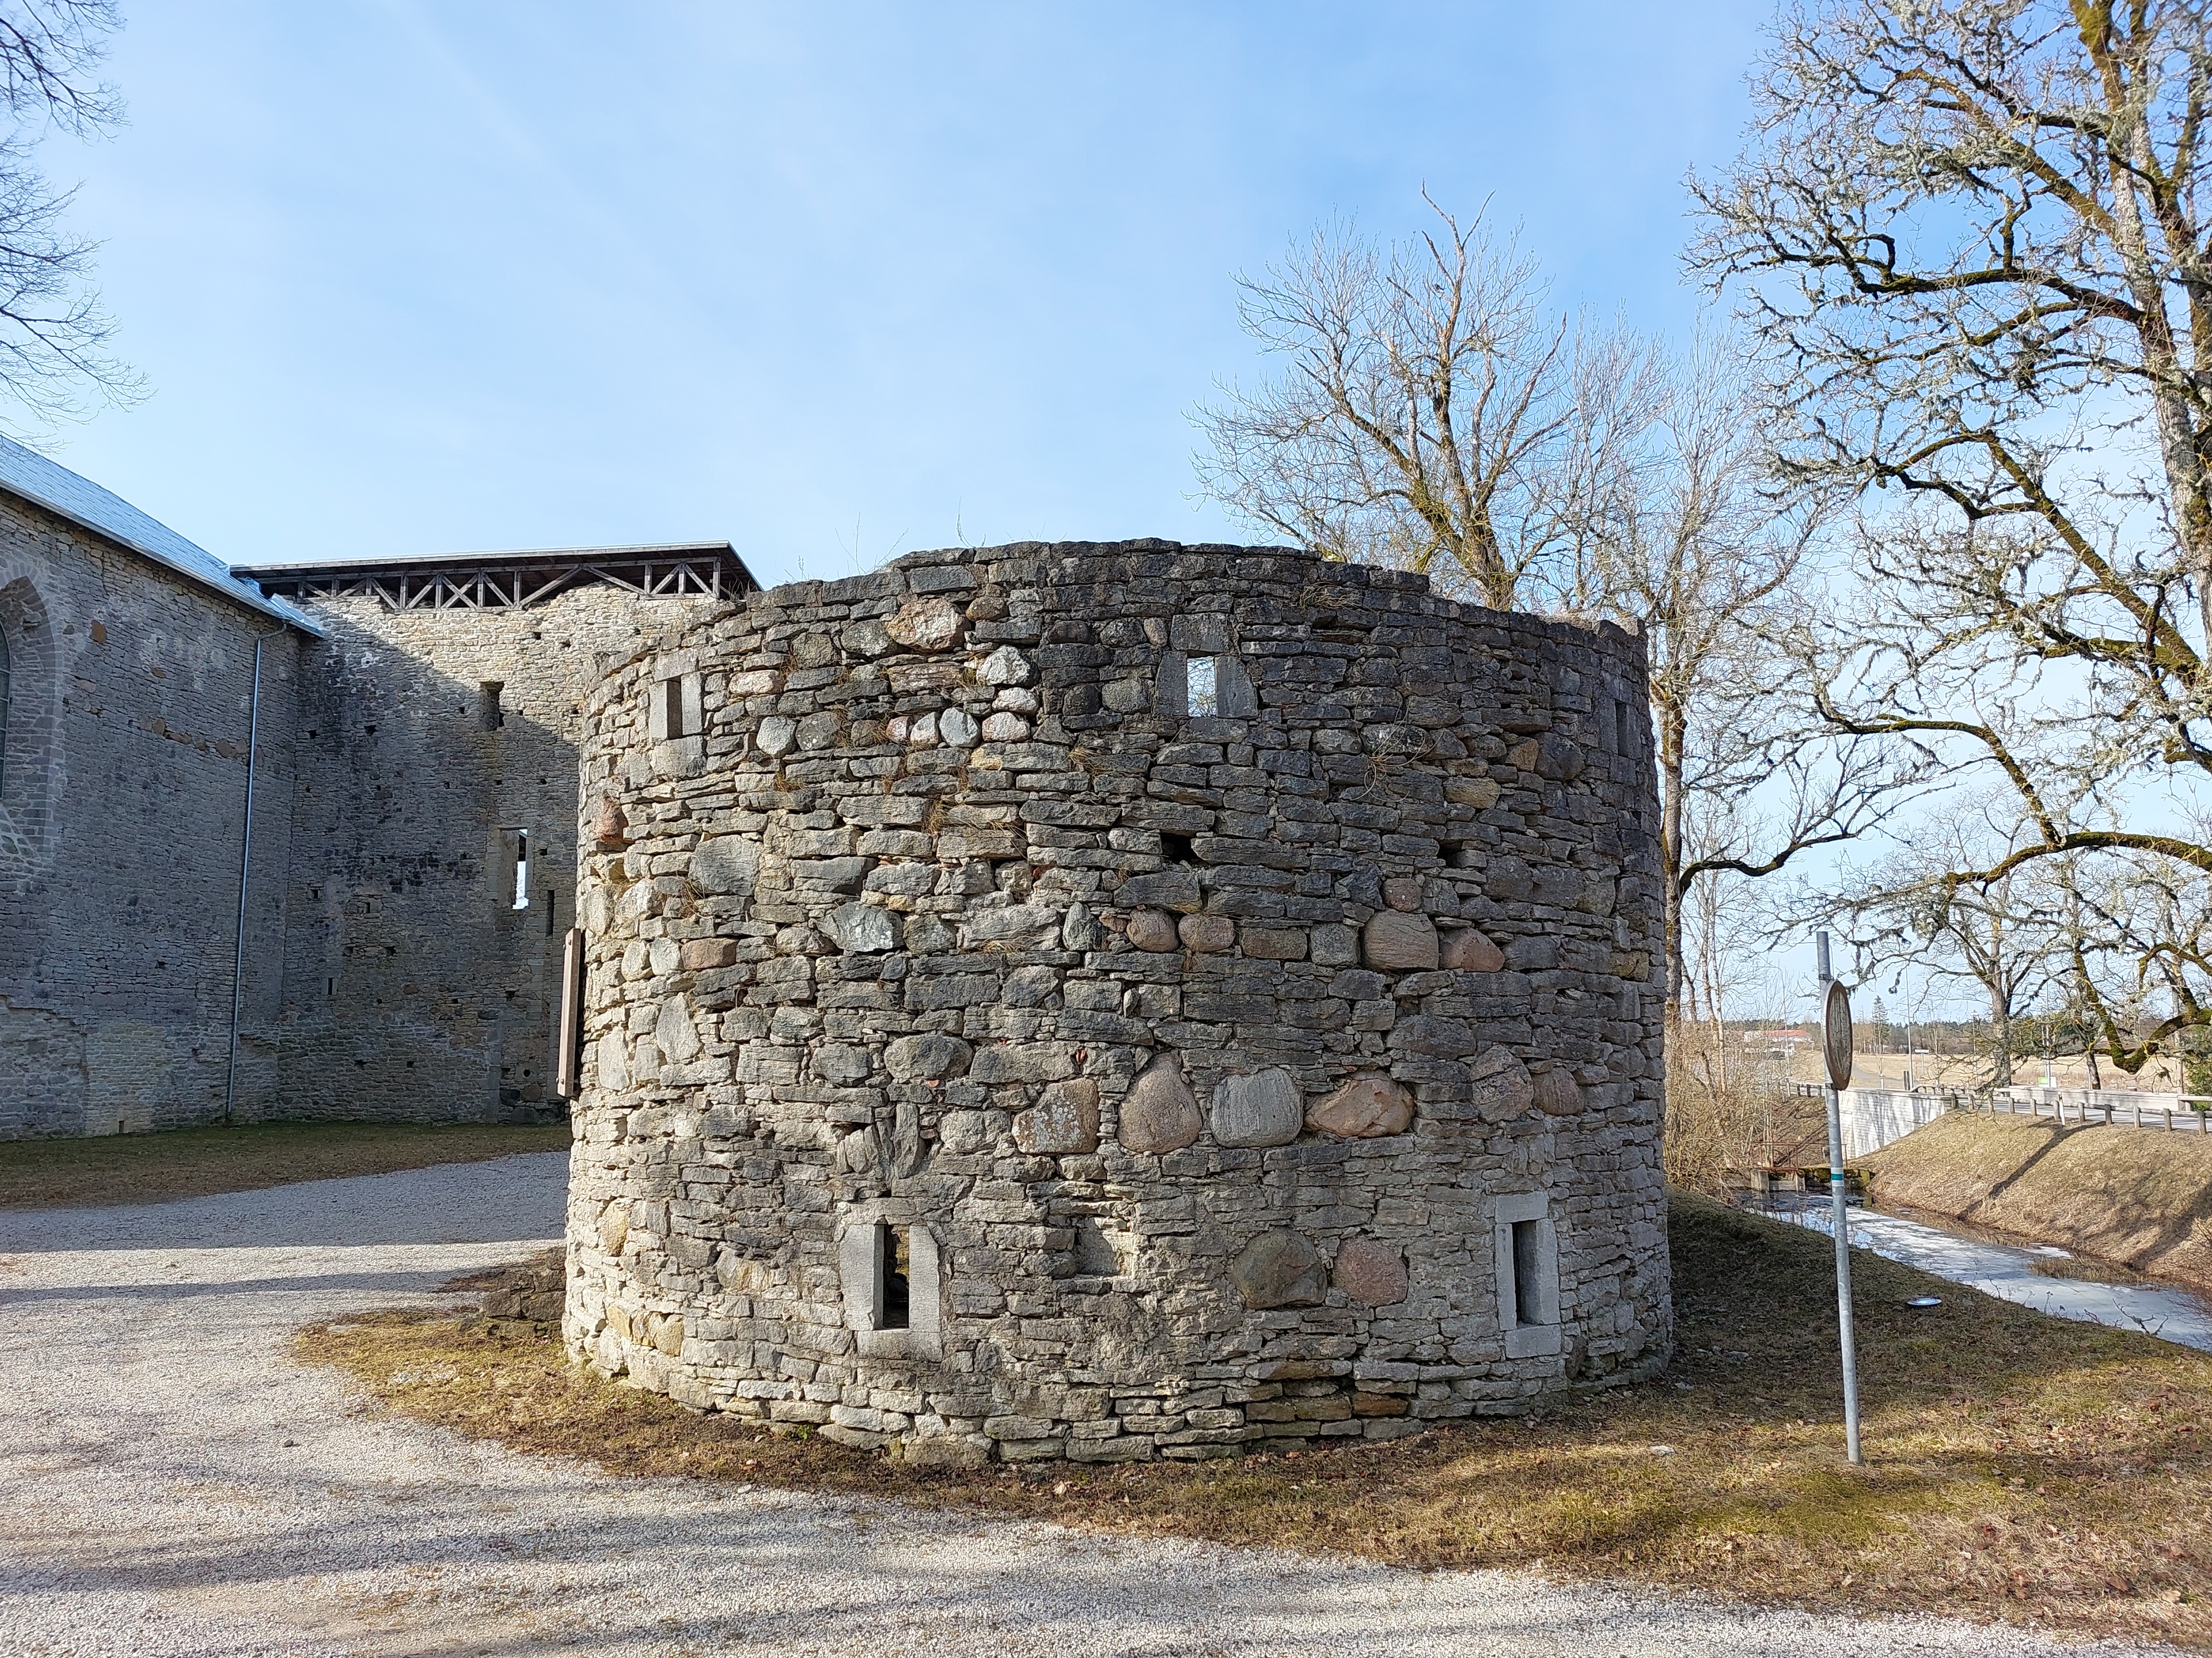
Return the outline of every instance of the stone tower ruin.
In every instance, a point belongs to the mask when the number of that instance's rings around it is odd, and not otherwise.
[[[1431,1419],[1513,1410],[1548,1392],[1648,1375],[1671,1339],[1663,1210],[1656,823],[1641,641],[1616,628],[1486,611],[1432,597],[1424,579],[1289,552],[1141,541],[920,553],[867,577],[777,588],[612,657],[581,716],[577,922],[584,938],[565,1338],[576,1356],[688,1402],[936,1461],[1224,1456],[1256,1443],[1403,1434]]]

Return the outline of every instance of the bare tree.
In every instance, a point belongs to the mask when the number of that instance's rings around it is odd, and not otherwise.
[[[1911,847],[1869,877],[1832,911],[1861,954],[1895,963],[1901,971],[1917,969],[1937,984],[1970,986],[1986,1005],[1991,1029],[1991,1084],[2010,1084],[2014,1023],[2056,977],[2063,945],[2065,897],[2042,879],[2046,871],[2018,867],[1984,881],[1960,881],[1954,872],[1999,864],[2021,838],[2017,821],[2004,817],[2008,803],[2001,795],[1922,825]]]
[[[112,0],[0,0],[0,97],[11,123],[0,139],[0,389],[40,424],[88,413],[88,400],[126,403],[142,394],[138,378],[106,351],[113,330],[90,280],[97,244],[70,234],[62,223],[75,191],[53,188],[34,165],[34,150],[52,128],[87,138],[107,131],[120,118],[121,103],[112,88],[96,77],[107,34],[120,25]]]
[[[1748,327],[1784,367],[1775,397],[1795,477],[1901,493],[1904,506],[1867,512],[1861,555],[1871,591],[1839,628],[1808,629],[1798,642],[1835,730],[1905,743],[1969,787],[1992,779],[2014,799],[2026,833],[1999,856],[1948,872],[1953,893],[1990,889],[2029,865],[2063,863],[2093,887],[2102,863],[2132,880],[2155,865],[2212,872],[2212,846],[2179,820],[2212,773],[2212,228],[2205,185],[2212,68],[2203,6],[2142,0],[2123,9],[2092,0],[1822,0],[1785,15],[1755,81],[1749,148],[1727,176],[1692,181],[1705,221],[1692,265],[1737,295]],[[2200,967],[2130,920],[2101,940],[2144,974],[2180,961],[2182,1023],[2211,1019]],[[2112,1058],[2132,1071],[2151,1045],[2106,1003],[2100,1017]],[[2126,963],[2115,957],[2081,977],[2094,1000]]]
[[[1868,739],[1826,734],[1770,637],[1815,580],[1814,558],[1833,506],[1819,490],[1784,487],[1776,477],[1758,392],[1735,342],[1704,333],[1679,362],[1654,355],[1660,384],[1644,427],[1617,436],[1604,465],[1592,469],[1576,539],[1577,560],[1568,608],[1616,617],[1644,636],[1662,805],[1662,865],[1666,885],[1664,931],[1670,998],[1695,988],[1686,978],[1682,910],[1693,887],[1729,877],[1752,880],[1778,873],[1808,850],[1854,839],[1882,823],[1907,796],[1917,768]]]
[[[2050,860],[2044,878],[2057,920],[2062,979],[2069,1009],[2109,1054],[2148,1059],[2161,1050],[2186,1052],[2186,1032],[2212,1021],[2204,987],[2212,981],[2212,876],[2185,860],[2132,850]],[[2212,825],[2198,817],[2188,827],[2195,839],[2212,842]]]
[[[1807,850],[1863,834],[1890,811],[1901,770],[1870,744],[1826,731],[1781,673],[1765,634],[1786,609],[1831,513],[1822,492],[1777,479],[1755,392],[1736,342],[1704,336],[1683,360],[1620,329],[1603,332],[1547,310],[1536,263],[1516,245],[1436,209],[1442,230],[1389,246],[1326,228],[1261,281],[1243,282],[1244,325],[1284,365],[1279,377],[1198,412],[1212,448],[1198,464],[1206,490],[1247,519],[1333,556],[1425,571],[1439,590],[1498,607],[1555,608],[1611,617],[1645,635],[1662,807],[1663,963],[1670,1005],[1686,988],[1682,906],[1693,883],[1774,874]]]
[[[1240,279],[1243,327],[1285,364],[1281,376],[1252,390],[1233,386],[1194,415],[1211,446],[1198,460],[1202,487],[1240,516],[1334,556],[1426,572],[1439,591],[1509,610],[1566,574],[1594,480],[1621,440],[1647,422],[1659,385],[1650,351],[1620,336],[1601,336],[1550,310],[1537,264],[1512,238],[1493,239],[1480,216],[1464,224],[1433,203],[1439,227],[1408,242],[1378,247],[1340,226],[1322,229],[1261,279]]]

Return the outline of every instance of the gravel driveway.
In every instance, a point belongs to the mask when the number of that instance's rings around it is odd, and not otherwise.
[[[672,1481],[617,1480],[577,1465],[508,1454],[422,1426],[349,1414],[336,1376],[293,1367],[281,1355],[287,1333],[307,1320],[379,1305],[434,1303],[434,1285],[456,1273],[520,1256],[557,1236],[566,1159],[548,1154],[153,1206],[0,1213],[0,1653],[26,1655],[524,1654],[571,1649],[598,1654],[1184,1655],[1188,1654],[1807,1655],[1832,1648],[1836,1626],[1795,1613],[1750,1613],[1492,1572],[1419,1574],[1189,1545],[1095,1539],[1045,1525],[923,1515],[861,1503]],[[1851,1631],[1859,1654],[2081,1652],[2014,1632],[1905,1619]]]

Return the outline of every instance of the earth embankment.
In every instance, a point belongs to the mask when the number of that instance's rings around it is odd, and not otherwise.
[[[2067,1126],[2002,1115],[1948,1113],[1865,1160],[1873,1200],[1881,1207],[1912,1207],[2035,1238],[2202,1290],[2212,1291],[2212,1136],[2100,1125]]]

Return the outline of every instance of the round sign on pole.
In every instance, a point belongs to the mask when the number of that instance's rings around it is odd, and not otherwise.
[[[1826,1071],[1831,1085],[1839,1090],[1848,1087],[1852,1072],[1853,1047],[1852,1022],[1847,991],[1840,981],[1830,981],[1824,1004],[1822,1039]]]

